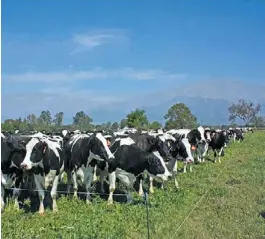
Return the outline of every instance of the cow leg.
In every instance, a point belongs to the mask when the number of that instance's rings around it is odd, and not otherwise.
[[[104,186],[105,177],[107,176],[107,169],[101,170],[100,168],[100,180],[101,190],[100,188],[101,193],[105,193]]]
[[[193,164],[191,163],[189,163],[189,171],[192,172],[193,170]]]
[[[208,143],[206,143],[202,157],[202,162],[205,162],[205,158],[208,154],[209,147]]]
[[[14,206],[16,210],[19,210],[19,205],[18,198],[20,194],[19,188],[15,188],[14,187],[13,192],[12,198],[14,202]]]
[[[72,171],[73,188],[74,192],[74,193],[73,197],[76,198],[77,198],[78,185],[77,180],[77,173],[75,169]]]
[[[94,169],[93,178],[93,182],[97,181],[97,165],[95,165]]]
[[[184,162],[184,166],[183,173],[186,173],[187,163],[188,162]]]
[[[90,192],[92,188],[91,186],[93,179],[93,167],[89,165],[87,165],[89,166],[85,168],[84,173],[84,180],[87,194],[86,195],[86,203],[89,204],[91,203],[91,197]]]
[[[109,193],[108,202],[109,206],[111,204],[113,204],[113,192],[115,191],[116,181],[116,173],[115,171],[109,174]]]
[[[1,184],[1,211],[3,211],[5,204],[4,202],[5,190],[4,186]]]
[[[67,175],[67,194],[70,195],[71,187],[71,182],[72,176],[70,170],[68,170],[66,171]]]
[[[59,180],[59,179],[61,175],[56,175],[54,178],[51,191],[51,197],[53,201],[53,212],[57,212],[58,211],[56,199],[57,195],[57,191]]]
[[[143,196],[143,180],[141,177],[139,180],[139,193],[138,191],[139,196]]]
[[[131,185],[130,184],[127,188],[127,193],[126,197],[127,199],[127,203],[130,204],[133,202],[132,192],[133,190],[133,186]]]
[[[220,164],[221,162],[221,155],[223,151],[223,147],[222,147],[219,152],[218,155],[218,160]]]
[[[153,184],[153,177],[151,176],[149,176],[149,193],[153,193],[152,194],[154,193]]]
[[[216,159],[217,155],[216,150],[214,150],[214,163],[216,163]]]
[[[38,191],[40,203],[39,210],[39,214],[44,214],[44,199],[45,195],[44,186],[44,177],[39,174],[34,174],[34,178],[36,186]]]

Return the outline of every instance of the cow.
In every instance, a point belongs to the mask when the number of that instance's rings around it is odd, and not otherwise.
[[[110,150],[104,137],[101,132],[94,132],[91,136],[84,134],[74,135],[65,145],[65,151],[66,155],[65,168],[67,173],[68,183],[68,187],[67,191],[70,192],[70,184],[71,178],[73,182],[74,197],[77,197],[78,181],[76,180],[80,179],[81,183],[85,185],[87,194],[86,197],[86,202],[89,204],[91,201],[90,191],[93,178],[93,169],[98,161],[108,162],[109,160],[113,160],[114,156]]]
[[[144,172],[146,172],[153,177],[161,180],[166,181],[172,176],[168,171],[166,167],[163,159],[157,151],[150,152],[146,152],[139,148],[139,147],[130,137],[122,139],[113,147],[111,149],[115,156],[115,158],[109,161],[107,170],[109,175],[109,189],[110,193],[108,199],[108,204],[113,204],[113,192],[115,191],[116,177],[122,181],[127,187],[127,202],[129,203],[132,201],[131,192],[133,189],[133,185],[136,180],[139,176],[142,176]]]
[[[214,154],[214,163],[216,163],[216,158],[218,153],[218,162],[221,163],[221,161],[220,157],[223,156],[224,156],[224,149],[226,141],[226,135],[225,137],[224,132],[218,132],[212,131],[211,134],[211,140],[209,144],[209,148],[211,148],[213,150]]]
[[[194,158],[193,158],[191,150],[191,146],[188,140],[188,139],[183,136],[183,137],[173,140],[168,140],[168,142],[170,146],[170,151],[172,155],[172,159],[171,159],[166,162],[165,163],[167,168],[170,173],[172,173],[172,177],[174,178],[174,181],[176,189],[179,189],[179,185],[177,179],[177,169],[178,171],[177,163],[180,157],[185,160],[184,161],[184,170],[186,173],[186,165],[190,163],[194,162]],[[150,177],[150,182],[149,191],[150,193],[154,193],[153,186],[153,179],[154,178]],[[162,183],[162,189],[163,187],[163,181]]]
[[[167,142],[166,141],[166,136],[158,134],[158,135],[138,134],[129,134],[129,138],[142,150],[150,153],[155,151],[167,161],[172,159],[172,157],[169,151]],[[136,179],[139,180],[139,192],[138,190],[139,195],[143,195],[142,181],[143,181],[142,177],[140,176]],[[104,180],[102,178],[101,181],[101,188],[103,188],[103,184]],[[116,144],[122,138],[116,138]],[[150,183],[152,179],[151,176],[149,176],[150,181]]]
[[[59,179],[64,169],[64,151],[58,142],[51,141],[51,140],[45,137],[32,137],[26,145],[26,154],[23,161],[20,165],[23,170],[31,170],[34,176],[34,180],[37,188],[40,202],[39,210],[39,214],[44,214],[44,204],[45,190],[47,190],[48,186],[52,186],[51,192],[50,194],[53,201],[52,207],[54,212],[58,211],[56,200],[57,194],[57,190]]]
[[[15,204],[15,208],[19,210],[18,198],[20,194],[20,190],[23,179],[23,172],[20,168],[20,164],[23,160],[25,155],[24,141],[16,137],[11,136],[5,137],[2,133],[1,138],[1,210],[3,210],[5,203],[4,204],[5,189],[10,189],[8,188],[14,187],[13,192],[13,197]]]

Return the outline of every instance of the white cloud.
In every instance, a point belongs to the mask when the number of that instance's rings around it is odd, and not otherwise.
[[[120,39],[121,40],[129,41],[129,37],[126,35],[125,31],[119,30],[113,30],[109,29],[107,30],[103,30],[91,31],[87,33],[77,34],[73,35],[72,41],[75,45],[75,47],[71,53],[69,54],[75,54],[87,51],[103,45],[106,44],[110,43],[115,42],[115,41],[120,43]]]
[[[180,74],[172,73],[157,69],[150,70],[148,69],[144,70],[140,70],[132,68],[108,69],[97,67],[90,70],[86,70],[74,71],[70,70],[63,72],[28,72],[17,74],[2,74],[2,80],[10,82],[44,82],[48,83],[59,82],[68,83],[66,82],[72,83],[76,81],[82,80],[109,79],[113,78],[117,79],[134,80],[165,80],[184,79],[186,76],[186,74]]]

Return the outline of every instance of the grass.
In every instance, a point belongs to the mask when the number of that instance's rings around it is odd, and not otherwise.
[[[201,238],[205,239],[220,238],[230,239],[241,238],[254,238],[258,239],[265,238],[265,218],[261,216],[265,209],[265,132],[249,133],[243,143],[232,143],[226,150],[221,164],[209,162],[194,166],[193,173],[179,174],[178,178],[181,188],[179,192],[175,190],[172,181],[168,182],[164,190],[155,188],[155,194],[149,197],[151,205],[150,210],[150,230],[151,238],[175,238]],[[84,201],[71,199],[64,196],[58,200],[59,213],[54,214],[48,209],[43,217],[35,213],[26,213],[22,210],[17,211],[9,204],[2,214],[2,238],[18,239],[25,238],[71,238],[75,239],[84,238],[136,238],[146,238],[146,210],[143,204],[128,205],[116,202],[113,206],[107,206],[106,201],[96,197],[91,205],[86,205]]]

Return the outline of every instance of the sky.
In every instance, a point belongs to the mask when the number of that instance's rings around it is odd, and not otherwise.
[[[114,109],[122,104],[126,106],[126,113],[144,103],[148,105],[172,97],[172,92],[181,92],[187,96],[193,96],[195,91],[197,96],[234,100],[240,97],[243,90],[251,100],[265,99],[265,74],[265,1],[261,0],[200,0],[169,0],[165,1],[157,0],[134,1],[130,0],[119,1],[97,0],[78,1],[68,0],[61,1],[47,0],[25,1],[14,0],[10,1],[2,1],[2,116],[2,121],[8,118],[26,117],[30,113],[38,114],[43,110],[49,109],[53,114],[64,110],[66,120],[70,121],[76,112],[82,110],[93,116],[93,111],[100,109]],[[229,82],[235,82],[238,87],[228,90]],[[103,116],[97,116],[98,121],[109,121]]]

